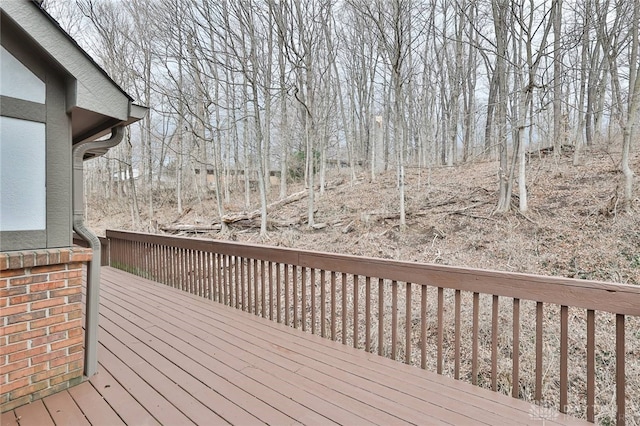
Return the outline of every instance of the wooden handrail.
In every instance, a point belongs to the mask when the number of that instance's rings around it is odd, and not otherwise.
[[[426,264],[357,256],[310,251],[186,237],[180,237],[121,231],[107,230],[107,239],[117,239],[151,244],[166,245],[184,249],[214,253],[325,270],[339,271],[344,273],[413,283],[495,295],[595,310],[625,315],[640,316],[640,286],[518,273],[502,272],[470,268],[462,268],[443,265]]]
[[[640,316],[640,287],[620,284],[416,263],[232,242],[107,230],[111,265],[254,314],[334,340],[445,374],[512,395],[547,403],[545,396],[553,390],[560,411],[582,414],[592,423],[596,418],[596,337],[598,319],[612,316],[616,339],[612,351],[617,359],[614,370],[617,414],[609,416],[620,424],[625,422],[627,384],[625,380],[625,317],[637,322]],[[571,341],[570,323],[583,316],[586,329],[584,390],[576,398],[569,364]],[[526,341],[533,342],[531,352],[534,357],[535,378],[526,379],[521,370],[521,349]],[[544,377],[544,361],[556,357],[547,350],[551,336],[559,340],[557,351],[557,382]],[[509,389],[498,381],[505,354],[510,352]],[[472,318],[463,318],[462,305],[472,305]],[[528,324],[521,321],[528,302],[531,319]],[[464,358],[464,346],[470,338],[471,357]],[[490,352],[489,362],[483,361],[482,349]],[[429,359],[427,349],[433,347],[436,360]],[[548,337],[545,331],[556,326],[558,330]],[[490,317],[490,327],[483,326],[484,316]],[[578,411],[575,406],[579,399],[581,405]]]

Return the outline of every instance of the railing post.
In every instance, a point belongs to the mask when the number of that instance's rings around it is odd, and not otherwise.
[[[102,248],[101,253],[101,266],[110,266],[110,241],[108,238],[104,237],[99,237],[99,239],[101,243]]]

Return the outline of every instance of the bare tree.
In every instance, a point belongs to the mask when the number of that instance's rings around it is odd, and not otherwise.
[[[507,107],[508,97],[507,74],[507,54],[508,32],[507,21],[509,13],[509,1],[503,0],[492,0],[493,23],[495,32],[496,42],[495,77],[498,81],[497,90],[496,124],[498,128],[499,158],[499,194],[498,203],[496,211],[502,213],[509,211],[511,202],[511,195],[508,174],[508,151],[509,147],[506,130],[507,124]]]
[[[633,17],[630,29],[631,35],[630,58],[629,81],[629,98],[627,118],[623,128],[623,139],[621,165],[621,169],[624,176],[624,199],[627,212],[631,213],[632,209],[634,173],[629,164],[632,136],[636,133],[639,119],[640,103],[640,80],[638,70],[638,59],[639,43],[638,34],[640,23],[640,4],[637,0],[634,4],[632,15]]]
[[[553,32],[554,36],[553,49],[553,112],[554,120],[553,137],[554,155],[557,156],[560,154],[560,150],[563,131],[562,124],[562,78],[563,68],[562,59],[563,55],[562,42],[562,0],[553,0]]]

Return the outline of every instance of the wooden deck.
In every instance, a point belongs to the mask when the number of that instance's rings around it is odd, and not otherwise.
[[[544,424],[563,424],[588,424],[566,416],[548,413],[541,414],[531,404],[381,357],[312,335],[110,268],[103,268],[100,319],[99,374],[78,386],[2,415],[1,425],[94,424],[114,425],[251,424],[403,424]]]

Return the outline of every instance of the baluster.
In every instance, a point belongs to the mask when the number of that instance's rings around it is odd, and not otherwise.
[[[268,266],[268,276],[269,298],[269,318],[272,322],[274,318],[273,312],[274,308],[273,280],[273,263],[270,261],[267,262]]]
[[[228,306],[233,306],[232,296],[233,296],[232,286],[230,281],[231,275],[230,255],[224,255],[224,277],[225,293],[228,297],[225,297],[225,304]]]
[[[343,272],[341,276],[342,284],[341,298],[342,302],[342,314],[341,312],[342,320],[341,328],[342,334],[342,343],[345,344],[347,343],[347,274]]]
[[[491,354],[491,382],[493,391],[497,391],[497,379],[498,369],[497,365],[498,345],[498,335],[499,327],[498,329],[499,315],[499,298],[497,295],[493,295],[492,300],[492,331]]]
[[[543,302],[537,302],[536,305],[536,380],[535,401],[542,402],[542,389],[543,347]]]
[[[617,411],[616,426],[624,426],[626,421],[625,409],[625,401],[626,397],[625,390],[626,381],[625,376],[625,314],[616,314],[616,399]]]
[[[331,283],[331,338],[334,342],[336,339],[336,274],[332,270],[330,279]]]
[[[407,282],[405,285],[405,293],[406,291],[405,300],[405,361],[406,365],[411,363],[411,340],[412,318],[411,306],[412,296],[412,288],[411,283]]]
[[[293,315],[294,327],[299,329],[298,318],[298,292],[297,265],[293,265],[293,269],[292,273],[293,277]]]
[[[186,291],[187,274],[186,257],[186,249],[180,247],[179,252],[179,269],[180,269],[178,277],[179,283],[179,287],[181,291]]]
[[[261,259],[260,263],[261,279],[261,313],[263,318],[266,318],[266,284],[266,280],[265,261]]]
[[[254,258],[253,263],[253,269],[254,291],[254,315],[259,316],[259,307],[260,297],[259,293],[260,289],[260,274],[258,264],[258,260]]]
[[[520,346],[520,299],[514,297],[513,302],[513,354],[512,358],[513,362],[512,375],[512,397],[517,398],[519,397],[519,368]]]
[[[193,294],[193,256],[192,258],[193,253],[191,249],[187,249],[187,292],[191,294]]]
[[[214,296],[213,295],[213,286],[211,266],[211,252],[205,252],[205,272],[207,291],[207,296],[209,300],[213,300]]]
[[[197,296],[197,252],[192,250],[190,252],[190,269],[191,285],[191,289],[190,293]]]
[[[316,335],[316,300],[315,269],[311,267],[310,272],[310,276],[311,298],[311,333]]]
[[[227,286],[224,277],[224,255],[220,254],[222,255],[218,255],[218,281],[222,290],[222,304],[225,305],[227,304]]]
[[[472,334],[472,384],[477,385],[478,371],[478,350],[479,328],[479,293],[475,292],[473,294],[473,310],[472,317],[473,315]]]
[[[587,352],[586,356],[587,360],[587,421],[591,422],[595,422],[595,314],[594,310],[587,310]]]
[[[326,273],[323,268],[320,272],[321,297],[321,336],[326,338]]]
[[[168,267],[170,262],[168,261],[167,252],[167,247],[164,245],[162,245],[160,250],[160,257],[162,276],[162,281],[165,285],[168,284]]]
[[[290,302],[289,293],[290,295],[289,288],[289,265],[285,263],[284,268],[284,273],[285,295],[285,324],[290,327]]]
[[[420,332],[421,348],[421,368],[426,370],[426,352],[427,346],[426,342],[427,330],[427,286],[423,284],[421,287],[421,328]]]
[[[302,331],[306,331],[307,314],[306,283],[306,272],[307,268],[303,267],[301,269],[301,313]]]
[[[384,332],[384,281],[381,277],[378,280],[378,355],[383,356]]]
[[[365,307],[365,315],[366,319],[365,324],[365,350],[370,353],[371,347],[371,280],[368,275],[365,279],[365,296],[366,300]]]
[[[277,296],[276,300],[277,318],[277,322],[280,323],[282,322],[281,307],[281,297],[282,293],[281,278],[281,267],[280,263],[276,263],[276,290]]]
[[[153,267],[153,275],[154,275],[153,279],[159,282],[161,282],[162,281],[160,275],[160,269],[158,256],[159,248],[156,244],[152,244],[152,253],[153,259],[152,257]]]
[[[202,297],[203,293],[202,274],[202,253],[199,249],[195,253],[195,264],[196,262],[195,271],[195,275],[197,291],[198,296]]]
[[[254,277],[252,273],[252,263],[253,263],[252,259],[247,259],[246,269],[247,279],[246,283],[247,289],[247,310],[250,314],[253,313],[253,298],[252,294],[253,284]]]
[[[437,312],[438,329],[437,332],[437,369],[436,367],[437,374],[442,374],[443,360],[443,329],[444,331],[443,316],[444,290],[442,287],[438,287]]]
[[[197,270],[198,292],[198,296],[202,297],[204,293],[203,278],[203,255],[202,251],[197,250],[197,265],[198,263]]]
[[[560,320],[561,324],[560,331],[560,404],[560,412],[566,413],[567,409],[568,393],[568,306],[562,305],[560,313]]]
[[[454,295],[454,362],[454,377],[457,381],[460,376],[460,337],[461,308],[461,291],[458,289],[456,289]]]
[[[392,337],[391,335],[392,343],[392,349],[391,358],[396,361],[397,347],[397,320],[398,322],[397,315],[397,281],[393,280],[392,283]]]
[[[233,307],[237,303],[236,299],[237,295],[235,291],[235,287],[233,278],[234,278],[234,268],[235,255],[227,255],[227,275],[228,289],[229,297],[228,306]]]
[[[358,275],[354,275],[353,278],[353,347],[358,349],[359,337],[359,302]]]
[[[236,256],[234,266],[235,266],[234,271],[235,293],[235,308],[241,310],[242,308],[244,294],[240,290],[240,284],[242,277],[240,271],[240,266],[242,263],[242,257]]]
[[[243,311],[247,311],[246,290],[247,292],[246,281],[246,269],[245,264],[248,260],[241,256],[240,261],[240,307]]]

